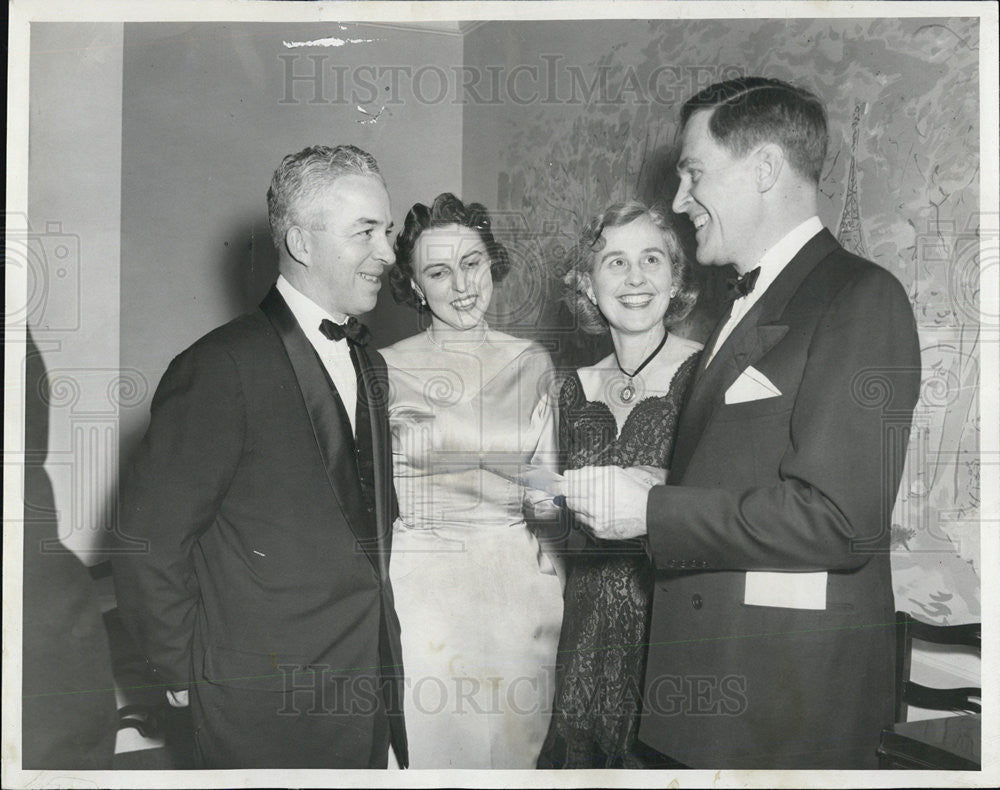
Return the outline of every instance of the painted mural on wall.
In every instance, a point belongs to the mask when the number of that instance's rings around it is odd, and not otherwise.
[[[628,40],[610,41],[603,51],[572,54],[597,72],[643,80],[664,64],[682,64],[675,72],[690,83],[676,86],[678,105],[642,100],[627,84],[610,85],[623,101],[593,101],[577,108],[535,106],[508,121],[498,183],[499,220],[509,240],[529,250],[521,257],[530,261],[504,285],[502,310],[521,322],[535,305],[540,329],[555,302],[554,287],[542,285],[535,269],[559,272],[559,260],[588,216],[612,201],[633,197],[670,199],[674,188],[670,158],[680,101],[693,90],[738,74],[763,74],[803,84],[818,93],[828,107],[832,142],[820,188],[820,215],[845,245],[891,271],[907,288],[917,318],[922,346],[923,384],[903,482],[893,515],[893,572],[897,607],[934,622],[953,623],[980,619],[978,358],[980,338],[978,300],[980,227],[996,236],[997,220],[979,215],[978,29],[976,20],[883,19],[879,20],[719,20],[635,22]],[[707,278],[701,308],[679,331],[703,340],[718,315],[719,284]],[[583,359],[579,347],[564,356],[566,364]]]

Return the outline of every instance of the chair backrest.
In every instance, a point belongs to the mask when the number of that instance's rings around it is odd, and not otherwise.
[[[922,622],[905,612],[896,612],[896,722],[906,721],[908,706],[913,705],[925,709],[981,713],[981,687],[968,687],[939,689],[926,687],[910,680],[912,646],[913,640],[937,644],[972,647],[981,651],[981,624],[977,623],[949,626],[934,625]]]

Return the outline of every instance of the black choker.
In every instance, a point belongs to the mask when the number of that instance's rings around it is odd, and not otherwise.
[[[615,358],[619,371],[629,380],[619,394],[623,403],[629,403],[634,396],[636,391],[633,385],[632,381],[658,354],[662,350],[669,334],[665,332],[664,336],[658,345],[632,373],[629,373],[623,369],[618,359],[617,350],[614,351]]]

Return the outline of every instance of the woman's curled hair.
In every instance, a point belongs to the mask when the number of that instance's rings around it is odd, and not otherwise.
[[[659,205],[647,206],[641,202],[633,200],[610,205],[605,210],[591,218],[582,230],[576,244],[571,248],[568,270],[564,276],[562,299],[575,319],[578,327],[589,334],[601,334],[608,331],[608,323],[596,305],[591,302],[586,293],[586,284],[593,271],[594,257],[604,246],[602,235],[606,228],[623,226],[645,215],[661,231],[670,261],[673,286],[677,289],[676,295],[672,297],[664,317],[664,324],[668,327],[679,322],[688,315],[697,300],[698,288],[691,275],[690,267],[679,236],[664,208]]]
[[[488,211],[481,203],[464,203],[451,192],[439,194],[430,207],[420,203],[414,204],[407,214],[403,228],[397,236],[394,247],[396,260],[389,272],[389,283],[396,303],[411,305],[419,311],[428,310],[415,293],[412,283],[414,272],[414,256],[418,241],[423,232],[429,229],[451,225],[458,225],[472,229],[478,234],[485,246],[490,259],[491,276],[494,283],[499,283],[506,275],[510,268],[509,256],[503,245],[494,238]]]

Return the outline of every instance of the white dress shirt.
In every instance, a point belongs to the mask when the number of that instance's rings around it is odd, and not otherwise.
[[[752,292],[733,301],[728,319],[719,334],[708,358],[708,364],[713,360],[715,354],[742,319],[756,303],[783,270],[810,239],[823,229],[821,221],[814,215],[793,229],[763,254],[759,262],[760,272]]]
[[[350,355],[350,350],[346,339],[335,341],[328,339],[320,330],[320,324],[325,318],[342,325],[348,320],[346,315],[330,314],[298,290],[280,274],[275,285],[308,339],[317,352],[338,391],[351,425],[352,432],[356,432],[355,419],[357,396],[357,377]]]

